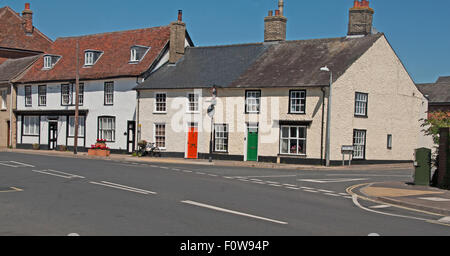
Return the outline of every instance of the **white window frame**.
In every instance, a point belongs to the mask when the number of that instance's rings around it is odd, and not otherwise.
[[[187,94],[187,113],[199,113],[200,111],[200,94],[195,92],[191,92]],[[194,95],[193,99],[195,100],[193,101],[191,101],[191,96]]]
[[[291,90],[289,94],[289,107],[290,105],[289,113],[292,114],[305,114],[306,112],[306,90]],[[298,98],[296,95],[294,95],[298,93],[301,95]],[[298,105],[297,102],[295,102],[299,100],[300,102]],[[299,109],[297,112],[296,108],[300,108]]]
[[[115,142],[116,128],[116,118],[112,116],[100,116],[98,119],[98,139],[106,139],[107,142]],[[109,138],[108,134],[109,135],[110,133],[111,137]],[[105,126],[105,123],[107,127],[103,127]],[[112,126],[110,127],[107,126]]]
[[[79,83],[79,95],[78,100],[79,106],[83,106],[84,102],[84,83]],[[75,89],[74,92],[74,98],[76,94],[76,93]],[[76,86],[75,84],[74,86]]]
[[[61,106],[71,106],[73,102],[73,90],[71,84],[61,84]],[[66,91],[62,88],[66,88],[67,86],[67,94]]]
[[[366,93],[356,92],[355,95],[355,116],[362,117],[367,117],[368,115],[368,94]]]
[[[301,156],[305,156],[307,152],[306,150],[307,146],[307,126],[299,125],[283,125],[281,126],[280,127],[280,147],[279,151],[281,155],[290,155]],[[291,145],[291,140],[295,140],[297,143],[296,151],[297,152],[293,153],[290,145]],[[286,141],[287,139],[288,152],[283,152],[283,141]],[[303,141],[304,143],[303,142],[304,147],[303,147],[301,152],[299,152],[299,145],[298,141]],[[288,136],[285,136],[285,134],[283,134],[283,129],[286,129],[284,128],[288,129]],[[292,136],[292,128],[296,128],[296,136]],[[304,129],[304,134],[300,134],[300,130]],[[300,136],[300,135],[304,135],[304,138]]]
[[[104,83],[104,105],[114,105],[114,83],[113,81],[109,81]],[[110,85],[111,89],[108,89]]]
[[[130,61],[132,62],[136,62],[140,60],[137,59],[137,49],[133,47],[130,51],[131,51]]]
[[[154,123],[153,130],[153,140],[155,144],[159,149],[164,150],[167,148],[167,127],[165,123]],[[157,130],[158,126],[163,126],[164,131],[164,135],[159,135],[157,134]],[[158,138],[162,138],[163,142],[162,142],[164,145],[161,144],[161,142],[158,142]]]
[[[79,116],[79,121],[78,128],[79,126],[78,137],[80,138],[84,138],[85,122],[85,116]],[[69,126],[68,137],[75,137],[75,116],[69,116]]]
[[[39,136],[40,132],[39,133],[40,121],[40,117],[38,116],[23,116],[23,130],[22,135],[25,136]]]
[[[32,86],[28,85],[24,87],[25,101],[25,106],[27,107],[31,107],[32,105]],[[29,89],[29,94],[27,94],[27,89]]]
[[[42,68],[47,69],[51,69],[53,67],[52,62],[52,56],[48,55],[49,56],[44,56],[44,67]]]
[[[262,94],[260,90],[249,90],[245,92],[245,107],[246,113],[255,114],[260,113],[261,101],[261,96]]]
[[[367,135],[367,131],[363,130],[359,130],[355,129],[353,132],[353,147],[354,145],[353,159],[358,160],[364,160],[366,157],[366,145]]]
[[[38,88],[38,106],[46,106],[47,104],[47,86],[45,85],[39,85]],[[45,88],[45,92],[43,95],[41,92],[41,88]]]
[[[1,90],[0,91],[2,104],[1,102],[1,110],[7,110],[7,89],[3,89]]]
[[[167,113],[167,93],[163,92],[155,92],[154,95],[154,113]],[[158,95],[164,95],[164,101],[158,102]],[[159,110],[157,109],[162,109],[162,105],[164,105],[164,110]],[[160,108],[158,108],[158,104],[161,104]]]
[[[86,51],[85,54],[85,66],[90,66],[94,65],[94,52],[92,51]]]
[[[226,124],[215,124],[214,127],[214,152],[227,153],[228,153],[229,149],[229,132],[228,125]]]

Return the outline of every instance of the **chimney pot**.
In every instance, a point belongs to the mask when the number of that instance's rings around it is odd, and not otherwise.
[[[178,13],[178,21],[182,22],[182,10],[179,10]]]
[[[30,3],[25,3],[25,10],[30,10]]]
[[[275,10],[275,16],[280,16],[280,10]]]
[[[271,17],[273,16],[273,11],[271,11],[273,10],[269,11],[268,16]]]

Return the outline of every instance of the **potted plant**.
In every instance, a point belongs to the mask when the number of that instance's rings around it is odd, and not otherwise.
[[[100,156],[105,157],[110,156],[110,150],[106,145],[106,140],[98,139],[96,143],[97,144],[91,145],[91,147],[88,151],[88,155],[91,156]]]
[[[34,150],[39,150],[40,149],[40,145],[36,143],[35,142],[32,146]]]

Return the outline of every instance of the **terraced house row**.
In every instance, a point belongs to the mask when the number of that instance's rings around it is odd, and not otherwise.
[[[427,117],[428,100],[418,89],[384,34],[373,30],[374,10],[364,1],[355,1],[349,12],[348,34],[341,37],[293,41],[286,41],[287,19],[284,15],[284,2],[279,0],[277,11],[270,11],[265,19],[264,42],[248,44],[195,47],[188,33],[180,11],[176,21],[166,26],[136,30],[57,39],[31,59],[19,78],[10,83],[16,102],[13,113],[17,125],[14,140],[19,148],[30,148],[32,144],[38,144],[45,149],[57,149],[58,145],[74,147],[74,105],[77,100],[80,108],[79,150],[87,149],[96,139],[106,139],[113,151],[127,153],[134,151],[139,140],[154,141],[166,157],[203,158],[306,164],[323,164],[327,154],[326,141],[329,134],[329,158],[332,164],[341,164],[343,146],[353,146],[353,161],[364,163],[408,162],[414,160],[414,149],[424,146],[431,147],[432,140],[422,134],[419,119]],[[77,62],[80,76],[80,95],[76,99],[74,89]],[[211,115],[211,103],[216,107]]]

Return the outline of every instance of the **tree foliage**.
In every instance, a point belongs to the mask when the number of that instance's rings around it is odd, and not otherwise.
[[[422,130],[425,134],[426,135],[431,135],[435,144],[439,145],[439,138],[440,128],[445,128],[450,127],[450,117],[449,113],[441,111],[436,111],[438,112],[434,112],[430,113],[427,119],[421,119],[422,124],[421,127],[425,128]]]

